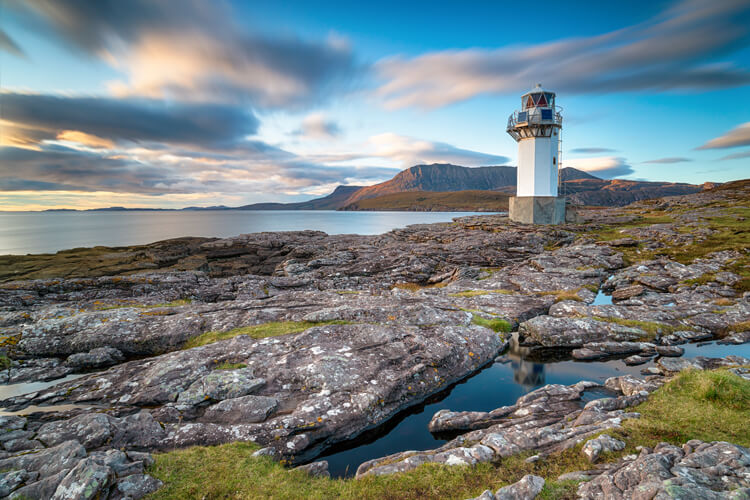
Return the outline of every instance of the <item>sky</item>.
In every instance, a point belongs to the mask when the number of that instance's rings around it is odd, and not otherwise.
[[[750,0],[591,2],[406,2],[154,0],[0,0],[0,210],[37,210],[49,208],[231,206],[270,201],[302,201],[330,193],[338,184],[367,185],[389,179],[401,170],[417,164],[450,163],[472,167],[517,164],[517,145],[504,129],[509,115],[520,106],[520,96],[538,83],[555,92],[563,117],[562,166],[577,167],[603,178],[700,183],[750,178]]]

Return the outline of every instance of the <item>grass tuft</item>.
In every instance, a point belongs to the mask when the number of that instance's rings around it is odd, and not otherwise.
[[[488,328],[492,330],[497,333],[508,333],[512,331],[512,326],[507,320],[500,318],[490,318],[492,319],[485,318],[477,314],[473,314],[472,321],[473,324]]]
[[[256,325],[241,327],[222,332],[218,331],[209,331],[191,339],[183,346],[183,349],[188,349],[232,338],[241,335],[247,335],[256,339],[298,333],[313,327],[320,326],[338,324],[349,324],[345,321],[308,322],[306,321],[285,321],[283,322],[272,322]]]

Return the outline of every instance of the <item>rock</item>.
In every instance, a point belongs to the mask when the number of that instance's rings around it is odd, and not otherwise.
[[[511,485],[499,489],[495,494],[495,500],[533,500],[540,494],[545,484],[545,480],[538,476],[530,475],[526,475],[519,481]]]
[[[113,473],[110,468],[96,463],[91,457],[80,461],[62,480],[52,496],[52,500],[85,500],[102,498],[106,498],[109,494],[109,490],[113,477]]]
[[[544,316],[537,316],[519,325],[519,336],[526,342],[538,344],[547,347],[580,347],[587,343],[613,341],[620,342],[637,340],[647,337],[647,333],[638,328],[618,324],[614,322],[602,321],[590,318],[575,318]]]
[[[0,460],[0,470],[22,470],[38,472],[40,477],[43,478],[54,475],[63,470],[71,469],[82,459],[86,457],[85,449],[76,441],[70,440],[52,447]]]
[[[54,474],[29,483],[13,492],[10,498],[22,500],[31,499],[48,499],[52,497],[60,483],[67,475],[71,469],[63,469]]]
[[[645,288],[641,285],[631,285],[614,290],[611,295],[613,300],[624,300],[639,296],[645,292]]]
[[[133,474],[118,480],[115,484],[115,489],[123,499],[129,499],[138,500],[157,490],[163,485],[161,481],[146,474]]]
[[[278,405],[278,400],[271,397],[250,395],[231,399],[227,399],[207,408],[203,416],[203,420],[211,422],[230,424],[249,423],[255,423],[264,421],[274,412]]]
[[[627,365],[632,366],[644,364],[650,361],[654,356],[633,355],[626,358],[622,361]]]
[[[110,347],[102,347],[93,349],[86,353],[78,353],[70,355],[65,361],[65,364],[75,369],[84,369],[88,370],[101,368],[113,365],[121,362],[124,358],[123,353],[118,349]]]
[[[666,346],[660,345],[655,348],[658,355],[666,357],[677,357],[682,356],[685,352],[683,348],[676,346]]]
[[[590,440],[585,443],[581,450],[588,460],[593,463],[597,461],[602,453],[606,453],[615,451],[619,451],[625,448],[625,442],[616,439],[606,434],[602,434],[596,438]]]
[[[491,490],[485,490],[481,495],[469,500],[495,500],[495,497]]]
[[[22,484],[26,482],[29,477],[29,473],[24,470],[14,470],[0,473],[0,497],[7,497],[14,491],[19,488]]]
[[[587,481],[591,479],[597,475],[597,472],[592,473],[592,471],[573,471],[575,472],[564,473],[557,477],[558,481],[576,481],[580,482],[583,481]]]
[[[581,484],[578,489],[578,498],[608,498],[614,500],[640,498],[645,494],[649,498],[679,498],[692,499],[721,498],[741,498],[750,492],[748,481],[750,474],[750,449],[723,442],[703,443],[699,441],[691,441],[689,446],[683,448],[663,443],[656,446],[653,450],[643,449],[638,457],[633,460],[624,460],[605,470],[591,481]]]
[[[217,370],[192,383],[187,389],[179,394],[177,402],[184,405],[192,405],[209,404],[213,402],[236,398],[250,394],[254,392],[266,383],[264,379],[254,378],[252,369],[247,369],[233,370]]]
[[[299,470],[304,472],[312,477],[330,478],[330,474],[328,468],[328,462],[324,460],[315,462],[297,467],[296,466],[295,470]]]
[[[750,342],[750,331],[746,331],[744,332],[739,332],[733,333],[725,337],[718,342],[719,344],[738,345]]]

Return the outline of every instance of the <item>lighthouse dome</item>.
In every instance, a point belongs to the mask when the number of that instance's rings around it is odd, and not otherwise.
[[[542,88],[541,84],[537,84],[534,89],[522,96],[521,101],[521,110],[527,110],[538,107],[543,108],[555,108],[555,93],[546,90]]]

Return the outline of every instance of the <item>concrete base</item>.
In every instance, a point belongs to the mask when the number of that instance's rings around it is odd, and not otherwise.
[[[560,224],[565,222],[565,197],[539,196],[523,196],[509,198],[509,217],[511,221],[529,224]]]

